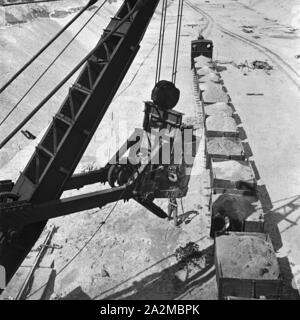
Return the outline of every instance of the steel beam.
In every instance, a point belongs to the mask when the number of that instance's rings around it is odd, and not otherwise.
[[[106,177],[107,175],[107,171],[105,168],[101,168],[101,169],[83,173],[75,174],[70,178],[65,187],[64,190],[79,189],[87,185],[93,184],[96,183],[103,183],[107,181]]]
[[[159,207],[154,203],[152,201],[146,200],[141,200],[137,198],[135,198],[136,201],[150,211],[158,217],[163,219],[168,217],[167,213]]]
[[[131,186],[124,185],[124,186],[112,188],[75,196],[63,198],[64,199],[55,200],[36,205],[24,202],[15,207],[13,202],[10,207],[5,210],[1,210],[0,215],[0,224],[2,228],[9,229],[17,229],[26,225],[71,214],[77,212],[91,209],[104,206],[106,204],[120,200],[128,200],[132,193]]]
[[[129,15],[127,27],[118,30],[111,35],[103,42],[99,42],[96,47],[93,56],[90,57],[55,117],[23,172],[13,188],[12,192],[19,195],[19,199],[28,201],[35,205],[59,199],[66,188],[67,184],[111,102],[135,56],[139,48],[139,44],[153,15],[159,0],[142,1],[138,0],[125,0],[114,18],[121,20]],[[27,225],[23,229],[18,231],[16,236],[10,239],[6,246],[1,246],[0,263],[6,270],[7,281],[9,281],[38,239],[48,220],[44,221]],[[104,32],[102,39],[109,33],[109,26]]]

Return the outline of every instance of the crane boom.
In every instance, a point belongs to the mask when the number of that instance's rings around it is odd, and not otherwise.
[[[69,90],[68,94],[37,147],[27,165],[12,189],[12,193],[18,195],[18,201],[29,201],[33,204],[38,204],[59,199],[66,188],[73,173],[103,117],[132,62],[139,49],[139,44],[153,15],[159,0],[125,0],[116,14],[111,20],[98,43],[93,51],[93,55],[86,62],[74,84]],[[47,222],[46,220],[41,222],[29,224],[14,232],[10,239],[3,244],[0,243],[0,263],[6,270],[6,282],[10,280],[39,237]],[[121,20],[128,17],[117,30],[113,31]]]

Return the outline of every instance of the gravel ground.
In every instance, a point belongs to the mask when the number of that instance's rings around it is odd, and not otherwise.
[[[107,213],[113,208],[113,204],[97,209],[53,220],[58,229],[52,241],[63,247],[54,251],[57,274],[52,298],[81,299],[217,299],[217,293],[212,255],[212,242],[208,237],[209,230],[208,203],[209,183],[208,172],[204,169],[202,129],[199,123],[200,110],[194,99],[192,75],[190,68],[190,41],[195,38],[205,23],[203,16],[185,5],[179,60],[179,69],[177,85],[181,90],[181,97],[176,110],[185,113],[185,121],[199,124],[197,134],[201,140],[190,183],[188,196],[183,199],[184,212],[178,211],[184,221],[177,229],[171,221],[162,221],[132,201],[118,204],[111,216],[100,232],[96,232]],[[268,61],[274,68],[269,74],[261,70],[240,69],[235,66],[242,62],[268,59],[266,53],[220,31],[216,23],[257,42],[273,51],[299,73],[299,60],[294,57],[300,53],[298,30],[291,31],[291,16],[287,10],[280,21],[269,20],[282,14],[276,5],[265,15],[260,9],[262,5],[255,3],[249,9],[249,2],[223,1],[224,7],[218,2],[193,1],[192,2],[211,15],[215,21],[209,36],[214,42],[214,58],[225,65],[220,73],[245,129],[261,176],[261,182],[267,185],[273,206],[267,213],[267,223],[273,227],[271,238],[287,274],[291,270],[295,274],[300,263],[299,246],[299,188],[300,182],[299,157],[300,149],[296,139],[300,132],[296,121],[299,117],[299,90],[278,64]],[[158,15],[153,18],[145,35],[140,51],[77,169],[79,171],[89,165],[102,166],[114,150],[114,136],[118,130],[124,132],[124,140],[134,127],[141,127],[143,115],[143,101],[148,100],[154,83],[157,42],[160,21]],[[56,14],[54,18],[42,18],[0,29],[1,56],[0,61],[1,74],[5,74],[0,83],[4,83],[40,46],[39,44],[52,36],[71,16]],[[0,133],[1,137],[31,109],[76,62],[94,46],[114,7],[110,7],[83,34],[32,97],[10,119],[10,123],[2,127]],[[30,142],[20,135],[1,152],[1,179],[16,178],[28,160],[38,139]],[[172,1],[168,14],[162,78],[170,79],[175,34],[177,7]],[[34,72],[29,70],[17,87],[7,91],[1,98],[6,112],[17,99],[15,92],[21,95],[27,83],[44,68],[58,48],[38,62]],[[40,137],[65,94],[66,87],[26,128]],[[173,253],[181,246],[185,246],[191,241],[197,243],[204,259],[196,265],[183,264],[178,261]],[[58,45],[62,47],[75,31],[75,26]],[[85,187],[80,192],[96,190],[104,186]],[[167,202],[160,199],[159,204],[166,209]],[[262,93],[262,96],[248,96],[247,93]],[[78,194],[78,191],[70,191],[65,195]],[[269,1],[265,0],[262,4],[270,6]],[[211,69],[207,67],[205,74],[211,73]],[[254,31],[247,34],[243,29]],[[291,282],[293,274],[286,280]],[[287,9],[292,1],[288,1]],[[274,226],[278,226],[277,234]]]

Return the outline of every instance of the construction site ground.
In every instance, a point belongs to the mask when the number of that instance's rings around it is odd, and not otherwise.
[[[204,136],[201,109],[196,99],[195,85],[190,65],[190,44],[201,32],[214,41],[214,60],[218,61],[222,78],[243,125],[261,178],[259,183],[267,185],[270,201],[265,203],[266,219],[287,287],[286,298],[298,298],[297,291],[290,288],[300,272],[300,229],[299,225],[300,183],[300,147],[298,139],[300,132],[299,85],[300,60],[296,57],[300,52],[300,31],[295,25],[297,10],[292,10],[295,1],[278,1],[272,6],[269,1],[205,1],[191,0],[185,2],[180,44],[177,80],[176,86],[181,90],[181,97],[175,110],[185,113],[184,122],[194,125],[200,143],[190,180],[188,194],[179,205],[179,212],[182,222],[177,228],[172,221],[160,219],[132,200],[126,203],[121,202],[49,221],[48,226],[54,225],[55,229],[47,255],[53,257],[56,276],[51,278],[52,284],[46,299],[218,299],[213,254],[213,241],[209,236],[210,218],[208,208],[210,189],[209,174],[205,167],[204,150]],[[149,100],[154,83],[161,7],[159,7],[148,28],[138,54],[77,169],[78,172],[103,166],[115,150],[115,138],[120,131],[123,142],[134,129],[142,126],[144,101]],[[0,86],[39,49],[40,44],[51,38],[74,14],[72,8],[82,5],[84,1],[66,1],[56,3],[27,6],[28,12],[39,7],[46,17],[29,18],[25,10],[26,22],[20,23],[0,24],[0,43],[1,47],[0,68],[5,77],[0,80]],[[118,6],[118,2],[106,6],[56,65],[47,77],[0,129],[0,137],[5,136],[52,88],[96,43],[108,21]],[[5,149],[0,151],[0,179],[17,179],[19,173],[24,167],[67,91],[67,86],[25,127],[38,138],[30,142],[20,133]],[[0,104],[5,106],[1,119],[49,62],[71,37],[92,12],[83,15],[70,31],[63,36],[51,53],[43,55],[36,68],[24,74],[14,87],[6,91],[0,98]],[[162,79],[170,80],[171,76],[177,14],[177,1],[169,1],[163,60]],[[190,242],[198,243],[202,258],[195,264],[180,264],[174,255],[177,248],[186,246]],[[1,298],[14,297],[28,271],[28,266],[23,265]],[[256,60],[266,61],[274,68],[269,71],[248,68],[246,61],[250,64]],[[108,187],[97,184],[78,190],[66,191],[65,196]],[[40,279],[32,288],[27,297],[32,296],[47,283]],[[167,200],[155,200],[163,209],[167,210]],[[111,211],[110,217],[104,225],[100,224]],[[4,16],[14,21],[13,13]],[[242,36],[244,41],[235,36]],[[248,39],[258,44],[249,43]],[[241,68],[239,64],[247,65]]]

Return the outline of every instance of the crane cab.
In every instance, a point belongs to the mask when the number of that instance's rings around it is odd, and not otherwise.
[[[193,60],[194,58],[202,55],[209,58],[212,58],[213,54],[213,44],[212,40],[205,39],[201,36],[199,36],[198,39],[191,42],[191,68],[193,65]]]

